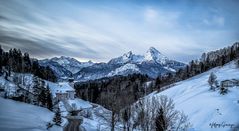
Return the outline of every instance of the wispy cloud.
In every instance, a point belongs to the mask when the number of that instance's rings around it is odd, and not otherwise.
[[[166,28],[170,28],[177,27],[178,25],[178,20],[180,17],[180,12],[166,11],[161,10],[157,8],[147,7],[145,10],[144,14],[145,20],[145,21],[149,23],[147,24],[151,24],[155,27]]]
[[[5,49],[16,47],[24,50],[39,58],[45,58],[63,55],[74,57],[82,60],[107,61],[111,58],[121,55],[125,52],[131,50],[136,53],[144,53],[148,47],[153,46],[170,57],[185,61],[199,56],[201,52],[218,47],[226,46],[232,42],[238,40],[238,26],[234,21],[239,20],[239,15],[230,13],[235,10],[234,1],[230,1],[228,5],[222,2],[212,3],[207,3],[201,4],[197,3],[193,4],[189,1],[185,1],[181,3],[175,3],[165,2],[161,3],[153,2],[128,2],[124,1],[115,3],[108,1],[93,1],[89,2],[83,1],[35,1],[25,0],[21,1],[13,0],[2,0],[0,3],[0,43]],[[187,55],[191,57],[185,59]]]

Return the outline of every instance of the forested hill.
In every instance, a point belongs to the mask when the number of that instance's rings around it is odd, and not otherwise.
[[[31,73],[43,79],[55,82],[57,79],[52,70],[48,67],[46,67],[40,66],[37,59],[31,59],[28,53],[22,53],[20,49],[11,49],[7,52],[6,52],[0,47],[0,73],[4,73],[2,72],[5,71],[9,77],[11,74],[11,70],[12,72],[25,73]]]
[[[222,66],[229,62],[233,60],[237,60],[239,57],[239,42],[235,42],[232,46],[225,47],[225,48],[214,51],[211,51],[207,53],[203,53],[200,59],[198,60],[193,60],[184,68],[180,69],[174,74],[168,73],[167,75],[158,77],[156,80],[156,88],[160,88],[166,85],[167,85],[183,80],[190,78],[196,75],[200,74],[209,70],[215,67]]]
[[[146,94],[149,94],[145,92],[152,92],[151,88],[145,89],[146,85],[146,82],[152,80],[147,75],[137,74],[131,74],[127,76],[116,76],[108,78],[104,78],[96,80],[92,80],[87,82],[81,82],[75,83],[75,87],[77,96],[85,100],[100,104],[111,110],[113,109],[111,108],[116,108],[119,110],[125,107],[130,105],[141,97],[142,97]]]

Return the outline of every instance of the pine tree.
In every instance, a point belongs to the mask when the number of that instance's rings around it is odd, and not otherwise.
[[[159,86],[162,82],[161,79],[161,77],[157,77],[156,79],[156,83],[155,84]]]
[[[167,127],[166,123],[166,119],[164,115],[164,112],[162,107],[160,107],[160,110],[159,108],[158,113],[155,120],[156,131],[166,131]]]
[[[3,49],[1,48],[1,44],[0,47],[0,75],[2,72],[3,60]]]
[[[220,94],[224,95],[228,93],[228,88],[222,86],[220,89]]]
[[[28,53],[24,53],[23,60],[24,61],[23,64],[24,68],[23,66],[24,72],[30,72],[31,68],[31,61]]]
[[[123,117],[122,115],[123,120],[124,124],[124,130],[126,130],[126,125],[128,122],[130,118],[130,109],[127,109],[127,108],[123,111],[123,115],[122,113]]]
[[[46,92],[46,98],[47,108],[52,111],[53,109],[52,99],[51,94],[49,87],[47,87]]]
[[[221,65],[219,66],[223,66],[225,63],[225,57],[224,54],[221,58]]]
[[[46,91],[43,89],[41,89],[41,91],[38,97],[38,100],[40,104],[40,106],[45,106],[46,104]]]
[[[56,113],[55,112],[55,117],[53,119],[53,123],[54,121],[56,125],[61,126],[62,120],[60,110],[58,106]]]

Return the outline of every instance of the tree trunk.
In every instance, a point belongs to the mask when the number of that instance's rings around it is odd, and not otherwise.
[[[111,131],[114,131],[115,125],[115,112],[113,110],[112,112],[111,125]]]

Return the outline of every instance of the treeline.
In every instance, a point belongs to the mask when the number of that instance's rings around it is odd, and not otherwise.
[[[37,59],[31,59],[28,53],[22,53],[21,50],[17,49],[11,49],[7,52],[6,52],[0,47],[0,74],[2,71],[4,66],[7,71],[7,75],[9,76],[11,75],[11,71],[19,73],[31,73],[43,79],[48,80],[54,82],[58,79],[57,78],[54,74],[52,70],[48,67],[46,67],[40,66]]]
[[[147,75],[135,74],[130,74],[132,75],[124,76],[116,76],[108,78],[103,78],[98,80],[94,80],[85,82],[81,82],[75,83],[75,87],[77,96],[85,100],[90,101],[94,103],[97,103],[113,111],[116,107],[118,111],[119,110],[133,103],[139,99],[141,97],[145,95],[145,92],[144,83],[150,79]]]
[[[158,76],[160,77],[156,78],[156,84],[155,88],[159,89],[163,87],[164,86],[183,80],[187,79],[194,76],[207,71],[213,68],[218,66],[222,66],[227,63],[233,60],[235,60],[239,58],[239,43],[237,42],[230,46],[219,50],[213,51],[207,53],[203,53],[200,60],[193,60],[184,68],[178,70],[175,74],[169,73],[163,76]]]

